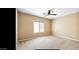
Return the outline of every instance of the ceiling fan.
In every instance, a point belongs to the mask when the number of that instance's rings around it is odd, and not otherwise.
[[[43,13],[43,15],[47,16],[52,15],[56,16],[57,14],[54,13],[55,9],[50,9],[46,12],[48,13]]]

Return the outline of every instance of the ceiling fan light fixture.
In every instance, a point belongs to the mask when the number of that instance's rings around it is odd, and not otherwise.
[[[54,9],[50,9],[50,11],[49,9],[47,13],[43,13],[43,15],[47,16],[48,15],[56,15],[58,14],[54,14]]]

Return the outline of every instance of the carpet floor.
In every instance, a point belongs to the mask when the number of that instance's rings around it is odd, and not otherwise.
[[[46,37],[41,37],[35,38],[31,40],[27,41],[25,41],[19,44],[16,50],[79,50],[79,42],[73,41],[74,40],[65,39],[54,36],[44,36]]]

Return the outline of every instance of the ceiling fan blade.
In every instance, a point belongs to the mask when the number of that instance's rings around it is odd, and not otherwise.
[[[56,14],[49,14],[52,15],[58,15]]]

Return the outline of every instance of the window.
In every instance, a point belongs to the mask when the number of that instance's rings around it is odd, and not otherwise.
[[[39,22],[34,22],[34,32],[39,32]]]
[[[40,25],[40,30],[38,31],[43,32],[44,32],[44,23],[39,23]]]
[[[42,22],[34,22],[34,33],[40,32],[44,32],[44,23]]]

